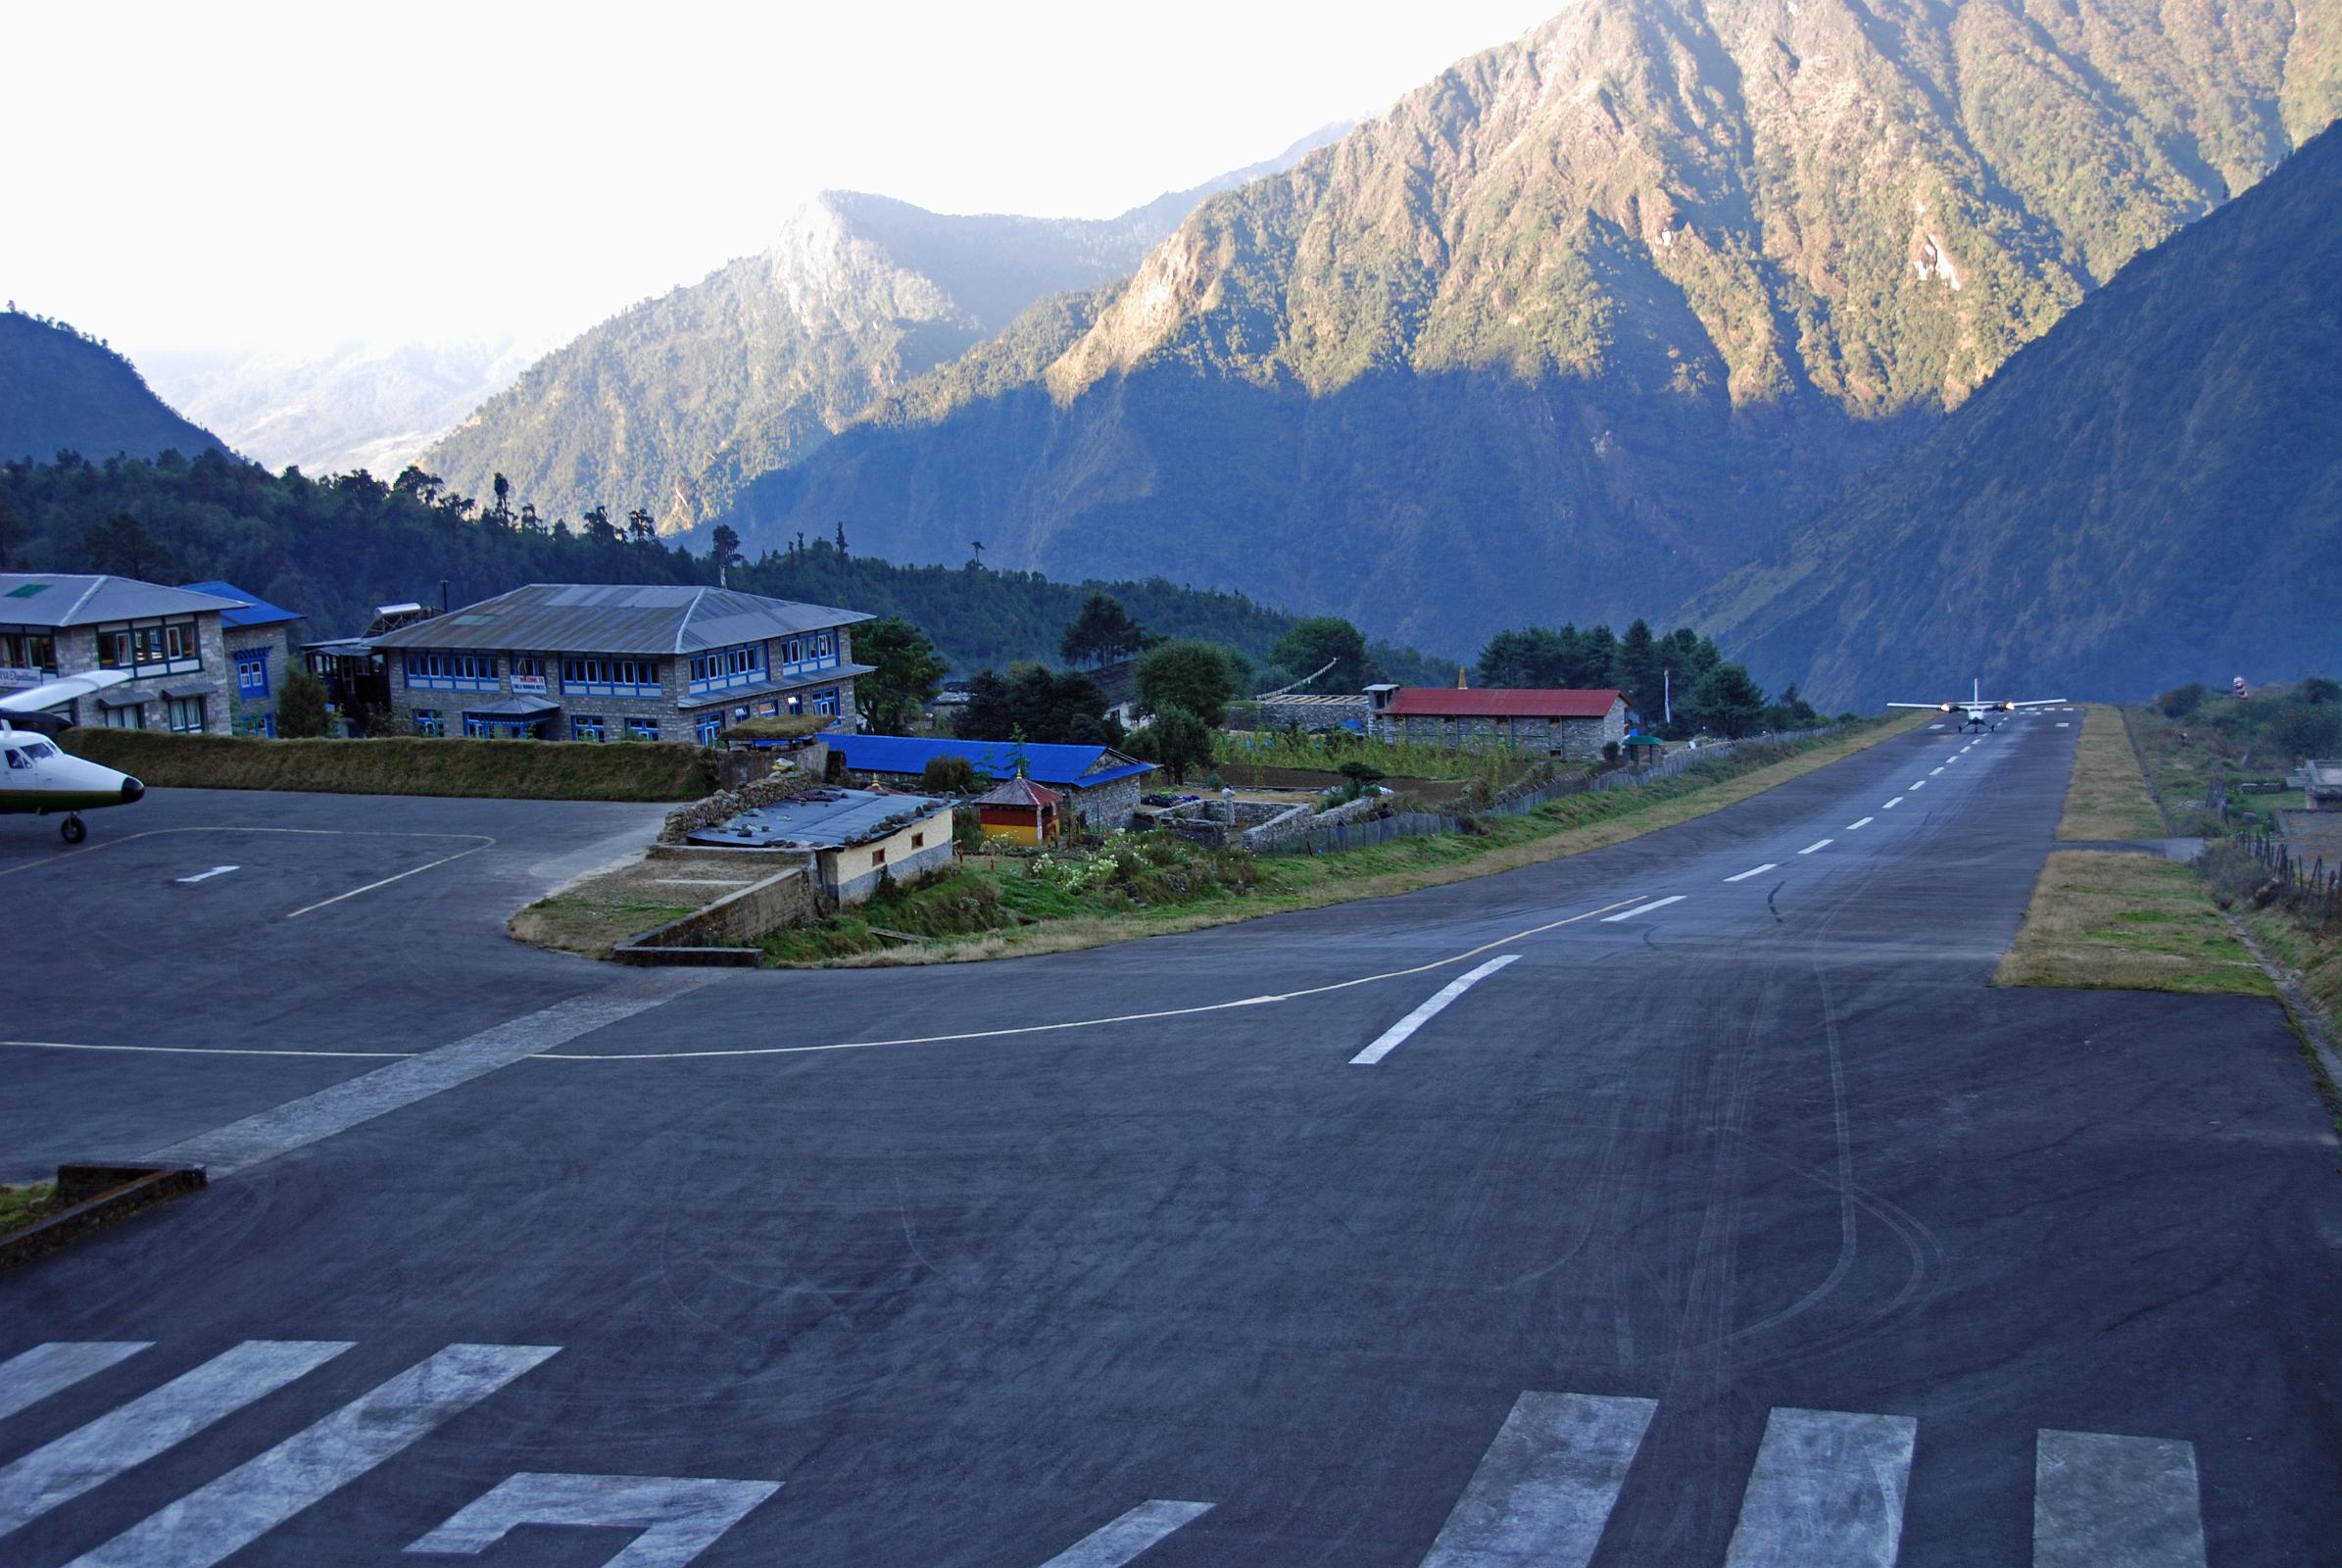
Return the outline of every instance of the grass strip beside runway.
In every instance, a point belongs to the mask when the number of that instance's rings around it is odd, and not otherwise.
[[[2227,928],[2196,870],[2185,864],[2138,853],[2064,851],[2049,855],[2017,937],[1994,975],[1996,985],[2147,990],[2194,994],[2275,995],[2268,977]]]
[[[1726,757],[1639,788],[1564,797],[1524,815],[1476,817],[1472,832],[1410,839],[1333,855],[1259,859],[1249,878],[1233,877],[1215,865],[1158,866],[1139,883],[1115,876],[1075,888],[1027,872],[1032,862],[1005,857],[972,857],[946,882],[901,895],[903,904],[935,899],[954,906],[928,922],[917,907],[849,911],[807,931],[782,932],[768,943],[768,960],[785,964],[889,965],[964,961],[1083,949],[1455,883],[1596,850],[1725,808],[1919,726],[1927,715],[1878,722],[1821,741],[1771,762]],[[1000,911],[1000,929],[958,936],[951,926],[976,905]]]
[[[0,1186],[0,1236],[5,1236],[37,1223],[65,1205],[57,1200],[56,1185],[52,1180],[19,1186]]]
[[[2109,706],[2089,705],[2078,739],[2066,806],[2055,836],[2062,842],[2114,842],[2160,837],[2167,832],[2119,709]]]

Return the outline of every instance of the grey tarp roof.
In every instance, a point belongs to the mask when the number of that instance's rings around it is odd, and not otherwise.
[[[834,849],[886,837],[904,826],[949,808],[951,803],[943,799],[850,789],[826,789],[745,811],[719,824],[688,834],[689,843],[707,845]]]
[[[676,585],[592,585],[531,584],[436,617],[374,636],[376,648],[541,651],[551,653],[632,655],[686,655],[747,642],[848,625],[873,618],[858,612],[780,600],[724,589]]]
[[[0,573],[0,624],[61,628],[175,616],[242,608],[243,602],[111,574]]]

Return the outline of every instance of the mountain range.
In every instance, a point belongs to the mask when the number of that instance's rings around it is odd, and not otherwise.
[[[969,350],[1044,296],[1125,276],[1201,199],[1280,168],[1347,129],[1335,124],[1304,138],[1278,158],[1159,198],[1106,220],[942,215],[882,196],[827,191],[800,207],[765,252],[734,261],[700,282],[640,303],[544,358],[437,443],[422,461],[458,488],[486,493],[499,472],[548,515],[576,515],[599,504],[618,514],[644,510],[668,533],[725,511],[742,482],[803,458],[890,389]]]
[[[2335,113],[2337,6],[2257,0],[2214,10],[2157,1],[1587,0],[1513,42],[1470,58],[1291,169],[1206,200],[1127,277],[1045,300],[956,360],[908,380],[808,455],[778,454],[722,516],[756,546],[842,521],[861,547],[901,560],[958,560],[981,537],[988,560],[1073,577],[1157,570],[1350,615],[1373,632],[1431,646],[1469,646],[1503,624],[1653,616],[1755,557],[1855,475],[1924,436],[2005,362],[2136,255],[2254,183]]]
[[[140,358],[152,386],[175,408],[219,432],[235,449],[277,470],[289,465],[317,474],[361,469],[392,476],[491,397],[509,387],[547,347],[540,341],[494,337],[485,340],[432,343],[344,342],[319,352],[149,351]]]
[[[1811,698],[1830,708],[1950,695],[1980,675],[1987,690],[2009,696],[2129,695],[2243,673],[2252,683],[2342,668],[2342,126],[2318,135],[2252,191],[2137,260],[2011,361],[1931,437],[1860,479],[1823,515],[1696,599],[1686,613],[1765,678],[1800,680]]]
[[[45,463],[64,449],[94,459],[122,454],[149,458],[173,448],[185,458],[223,444],[209,431],[183,418],[153,392],[127,359],[68,324],[20,312],[12,307],[0,315],[0,461],[28,459]]]

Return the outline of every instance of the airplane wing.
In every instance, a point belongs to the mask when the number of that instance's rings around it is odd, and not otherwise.
[[[1886,704],[1889,709],[1921,709],[1944,711],[1949,711],[1956,705],[1937,702],[1916,703],[1904,703],[1899,702]]]
[[[2070,700],[2063,698],[2055,699],[2040,699],[2010,702],[2003,706],[2012,710],[2033,707],[2041,707],[2061,705],[2066,703]]]
[[[63,677],[40,685],[10,692],[0,698],[0,713],[35,713],[69,701],[91,695],[130,679],[130,672],[122,670],[96,670]]]

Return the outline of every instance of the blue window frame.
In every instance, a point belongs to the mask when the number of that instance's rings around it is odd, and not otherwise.
[[[659,724],[655,718],[631,717],[627,721],[627,735],[630,740],[646,740],[655,741],[659,738]]]
[[[701,717],[695,723],[695,734],[698,744],[705,746],[714,746],[724,725],[720,712]]]
[[[425,650],[407,650],[401,658],[405,683],[409,688],[493,691],[500,688],[494,655],[453,651]]]
[[[415,730],[417,735],[432,737],[444,737],[447,733],[444,711],[436,709],[414,709],[412,714]]]
[[[840,710],[840,688],[832,687],[813,693],[812,704],[815,712],[835,716]]]
[[[570,724],[570,734],[573,741],[600,743],[607,739],[607,728],[603,717],[599,715],[572,714]]]
[[[267,698],[270,692],[268,661],[269,650],[266,648],[247,648],[234,651],[237,679],[237,693],[240,698]]]
[[[765,645],[759,642],[733,646],[693,656],[689,689],[694,694],[763,684],[769,679]]]
[[[659,663],[657,660],[646,659],[577,656],[562,658],[560,667],[563,694],[657,697],[661,695]]]

